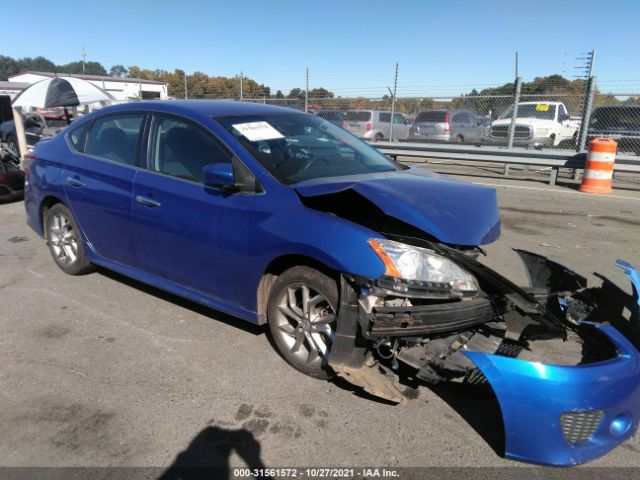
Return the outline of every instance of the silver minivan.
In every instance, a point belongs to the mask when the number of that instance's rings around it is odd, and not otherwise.
[[[475,116],[473,112],[466,110],[430,110],[420,112],[413,123],[410,128],[408,137],[409,141],[438,141],[464,143],[472,143],[479,142],[482,137],[486,135],[487,129],[486,125],[483,119]]]
[[[391,113],[388,111],[370,110],[348,110],[342,127],[360,138],[372,141],[377,141],[388,140],[391,128]],[[394,113],[393,136],[393,140],[403,140],[407,138],[409,132],[410,124],[402,114]]]

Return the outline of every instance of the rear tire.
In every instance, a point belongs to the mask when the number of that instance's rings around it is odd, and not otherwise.
[[[71,212],[66,206],[61,203],[57,203],[50,208],[46,215],[45,224],[45,233],[47,242],[52,256],[58,267],[66,273],[72,275],[79,275],[90,272],[94,269],[93,265],[86,259],[84,246],[80,231]]]
[[[461,135],[457,135],[455,138],[455,143],[462,144],[464,141],[464,137]]]
[[[270,292],[267,309],[269,327],[274,343],[282,357],[293,367],[309,376],[326,380],[333,376],[328,364],[328,358],[336,332],[338,300],[338,290],[336,282],[326,275],[312,268],[304,266],[296,266],[285,271],[275,282]]]
[[[374,138],[374,142],[376,142],[383,141],[384,139],[383,135],[381,133],[377,133]]]

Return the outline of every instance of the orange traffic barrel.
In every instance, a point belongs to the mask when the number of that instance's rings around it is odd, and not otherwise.
[[[588,150],[584,173],[579,190],[586,193],[606,194],[612,192],[612,178],[617,148],[617,144],[614,140],[606,138],[596,138],[590,142]]]

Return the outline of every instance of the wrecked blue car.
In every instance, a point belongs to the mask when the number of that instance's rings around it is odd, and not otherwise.
[[[45,238],[55,263],[68,274],[82,274],[100,266],[257,324],[268,323],[278,353],[296,369],[318,378],[340,377],[374,395],[399,403],[405,400],[404,374],[425,383],[460,382],[479,388],[490,385],[500,405],[505,429],[505,456],[541,464],[574,465],[598,457],[635,434],[640,408],[640,356],[629,339],[607,324],[595,320],[594,292],[581,276],[541,256],[519,250],[531,278],[530,286],[520,287],[478,262],[484,246],[500,236],[500,218],[494,189],[459,182],[395,162],[342,129],[317,117],[287,109],[239,102],[175,101],[132,103],[102,109],[79,120],[57,136],[40,142],[26,171],[25,203],[29,225]],[[638,276],[630,265],[622,265],[638,292]],[[561,343],[560,355],[548,355],[546,345]]]

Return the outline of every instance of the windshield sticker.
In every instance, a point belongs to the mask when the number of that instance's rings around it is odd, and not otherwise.
[[[547,112],[549,109],[549,105],[547,104],[536,104],[536,111],[543,112]]]
[[[281,139],[285,137],[282,134],[266,121],[258,121],[256,122],[251,122],[238,124],[234,124],[233,128],[239,132],[250,141],[253,142],[268,140]]]

